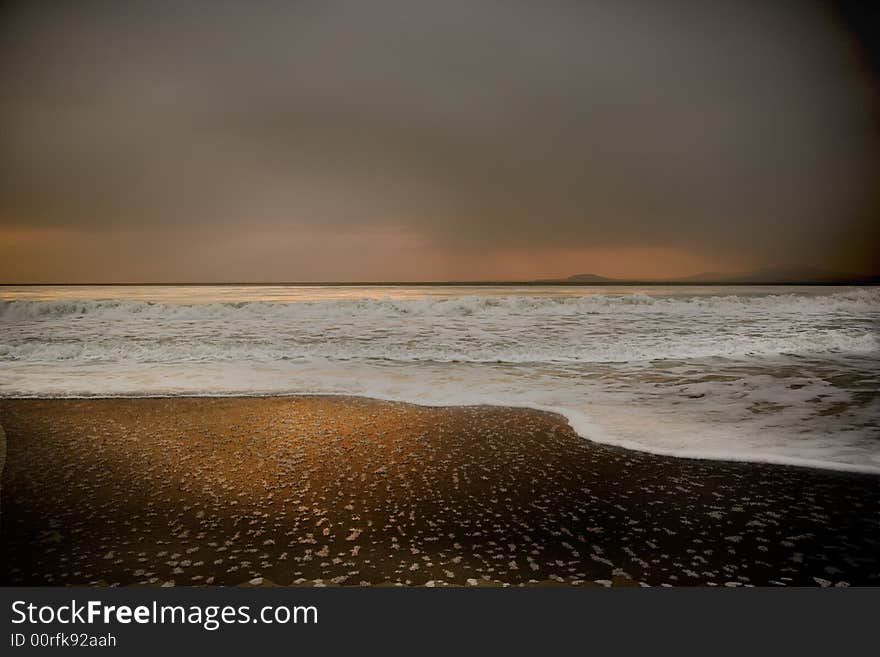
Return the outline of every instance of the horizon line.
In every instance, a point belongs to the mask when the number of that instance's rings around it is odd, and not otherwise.
[[[775,280],[751,281],[719,280],[691,281],[679,279],[610,279],[595,281],[580,281],[563,279],[495,280],[441,280],[401,281],[228,281],[210,282],[200,281],[146,282],[131,281],[121,282],[0,282],[0,287],[25,286],[224,286],[416,286],[556,286],[579,286],[654,285],[699,286],[709,285],[744,286],[777,285],[880,285],[880,274],[835,279]]]

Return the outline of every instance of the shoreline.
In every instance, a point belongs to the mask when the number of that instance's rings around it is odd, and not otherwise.
[[[650,447],[634,441],[609,437],[603,429],[582,413],[555,406],[485,402],[475,403],[453,403],[447,404],[423,403],[403,397],[388,397],[347,393],[281,392],[255,393],[232,392],[228,393],[169,393],[147,394],[42,396],[36,395],[0,397],[0,404],[9,401],[25,400],[38,401],[65,400],[127,400],[150,399],[263,399],[316,398],[361,400],[410,405],[431,409],[455,409],[488,408],[532,411],[553,414],[561,417],[581,439],[596,444],[661,457],[697,461],[777,466],[828,472],[847,473],[871,476],[880,476],[880,466],[851,464],[783,456],[708,452],[688,449],[674,450]]]
[[[631,586],[876,585],[880,582],[880,495],[874,475],[785,466],[665,457],[584,440],[558,415],[508,406],[428,407],[359,397],[298,395],[259,397],[168,397],[0,400],[0,422],[6,428],[8,451],[2,482],[3,584],[128,585],[375,585],[454,586],[627,585]]]

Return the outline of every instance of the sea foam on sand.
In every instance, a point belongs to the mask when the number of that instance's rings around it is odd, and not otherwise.
[[[666,455],[782,463],[880,473],[880,290],[872,288],[714,287],[643,288],[439,287],[227,287],[203,288],[9,288],[0,299],[0,395],[8,397],[201,395],[342,394],[435,405],[497,404],[559,411],[585,438]]]

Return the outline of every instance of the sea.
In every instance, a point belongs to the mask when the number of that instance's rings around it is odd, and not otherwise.
[[[499,405],[560,412],[583,439],[659,454],[693,458],[777,463],[880,474],[880,288],[809,286],[443,286],[246,285],[160,286],[0,286],[0,398],[275,395],[354,395],[426,405]]]

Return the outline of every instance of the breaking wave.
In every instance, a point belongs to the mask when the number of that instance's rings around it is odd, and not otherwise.
[[[547,343],[520,341],[510,344],[473,344],[464,339],[450,338],[437,344],[411,341],[339,339],[313,342],[281,337],[276,339],[230,338],[207,341],[191,340],[184,336],[130,339],[123,337],[95,337],[85,342],[59,338],[41,341],[0,342],[0,361],[50,362],[55,361],[128,361],[145,363],[180,362],[307,360],[316,358],[341,361],[368,360],[410,363],[419,362],[509,364],[553,363],[564,364],[607,363],[787,355],[856,354],[880,353],[880,340],[876,334],[837,330],[826,330],[788,338],[735,336],[722,341],[709,338],[669,339],[597,338],[593,344],[582,345],[554,342]]]
[[[128,317],[143,319],[177,319],[206,320],[246,318],[361,317],[415,316],[420,317],[521,316],[571,316],[618,313],[683,315],[709,313],[733,314],[771,312],[775,314],[806,313],[880,313],[880,289],[866,288],[825,295],[786,294],[697,296],[686,298],[659,297],[644,293],[617,295],[596,294],[578,297],[518,296],[463,296],[455,298],[385,299],[362,298],[356,299],[285,302],[250,301],[180,304],[126,300],[0,300],[0,320],[81,317],[116,319]]]
[[[217,361],[376,360],[410,363],[606,363],[698,358],[822,354],[862,354],[880,351],[880,289],[858,289],[821,296],[798,294],[657,297],[642,293],[623,295],[592,294],[578,297],[526,296],[461,296],[449,298],[312,300],[291,302],[243,301],[174,304],[135,300],[5,300],[0,307],[0,361],[49,362],[67,361],[196,362]]]

